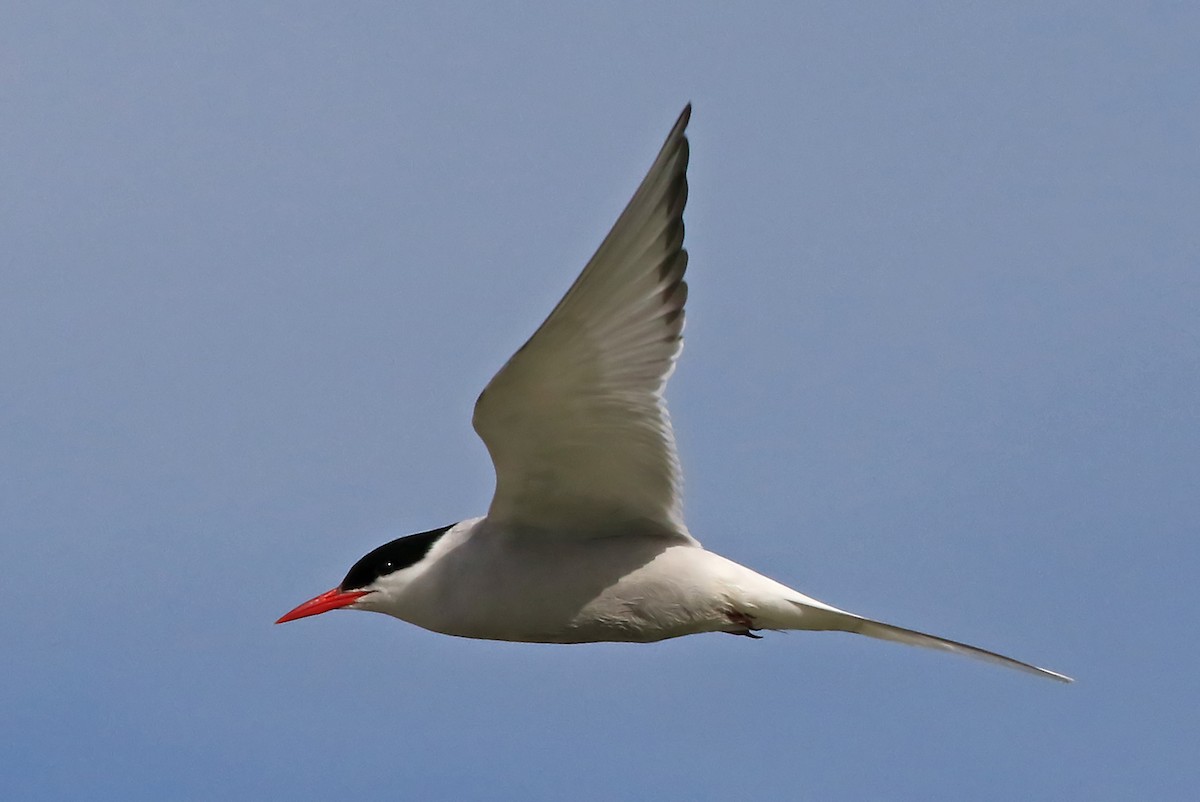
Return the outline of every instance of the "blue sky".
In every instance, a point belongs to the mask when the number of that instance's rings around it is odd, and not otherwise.
[[[1188,4],[465,4],[167,4],[11,3],[0,14],[0,558],[3,580],[0,775],[11,799],[936,799],[1185,798],[1197,788],[1197,527],[1200,520],[1200,14]],[[1009,653],[1078,677],[1070,688],[949,656],[844,635],[702,636],[655,645],[533,646],[446,639],[374,614],[335,614],[274,628],[275,617],[335,583],[358,557],[382,541],[484,512],[492,469],[468,422],[476,393],[549,310],[606,232],[686,101],[693,101],[688,344],[669,394],[687,480],[688,524],[705,545],[837,606]]]

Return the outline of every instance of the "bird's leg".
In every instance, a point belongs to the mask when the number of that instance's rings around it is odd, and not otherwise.
[[[726,616],[731,624],[737,629],[725,630],[726,633],[758,639],[763,636],[755,634],[758,629],[750,616],[742,612],[731,609],[726,611]]]

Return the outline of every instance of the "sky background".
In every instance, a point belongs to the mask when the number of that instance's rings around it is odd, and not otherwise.
[[[517,4],[16,3],[0,11],[0,767],[6,798],[38,800],[389,799],[1187,799],[1200,783],[1195,571],[1200,563],[1200,15],[1192,3]],[[381,542],[485,512],[494,477],[468,421],[477,392],[544,317],[601,240],[686,102],[693,101],[688,343],[669,392],[685,474],[688,524],[706,546],[839,607],[1005,652],[1078,677],[1069,687],[955,657],[841,634],[784,633],[756,641],[711,634],[653,645],[536,646],[448,639],[376,614],[337,613],[275,628],[277,616],[338,582],[354,560]]]

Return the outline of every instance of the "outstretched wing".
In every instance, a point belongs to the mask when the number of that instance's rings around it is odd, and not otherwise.
[[[476,403],[473,424],[492,456],[498,482],[488,519],[511,525],[566,533],[646,532],[648,527],[689,539],[682,519],[680,468],[663,392],[681,348],[687,286],[683,279],[687,263],[682,217],[687,197],[688,143],[684,133],[691,111],[689,104],[679,118],[642,183],[584,270],[544,323],[489,383]]]

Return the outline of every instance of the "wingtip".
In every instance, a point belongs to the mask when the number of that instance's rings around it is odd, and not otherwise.
[[[689,123],[692,110],[692,103],[689,101],[685,106],[679,116],[672,130],[670,139],[682,133]]]

